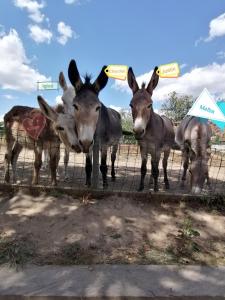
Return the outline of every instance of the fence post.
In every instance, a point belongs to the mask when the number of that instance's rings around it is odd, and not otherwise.
[[[99,138],[96,134],[94,141],[93,152],[93,164],[92,181],[92,186],[95,190],[96,189],[98,188],[99,178]]]

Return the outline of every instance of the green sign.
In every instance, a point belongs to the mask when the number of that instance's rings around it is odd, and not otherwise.
[[[50,82],[37,82],[37,90],[57,90],[59,89],[58,82],[52,82],[48,81]]]

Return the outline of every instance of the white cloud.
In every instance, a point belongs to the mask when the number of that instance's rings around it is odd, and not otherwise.
[[[11,29],[8,35],[7,34],[0,38],[0,58],[1,56],[0,65],[0,87],[3,89],[7,89],[16,90],[24,92],[28,92],[36,90],[37,81],[43,81],[51,79],[43,75],[37,70],[33,69],[28,58],[27,58],[23,44],[16,30]]]
[[[221,37],[221,36],[225,35],[225,13],[224,13],[219,16],[211,20],[209,26],[209,36],[204,40],[207,42],[212,40],[217,37]]]
[[[65,24],[65,23],[61,21],[61,22],[58,23],[57,28],[60,35],[57,39],[60,44],[65,45],[67,43],[68,39],[74,37],[74,38],[78,38],[78,35],[72,30],[70,26]]]
[[[186,63],[184,63],[180,65],[180,69],[183,69],[188,66]]]
[[[59,96],[56,96],[55,100],[56,104],[62,104],[63,106],[62,95],[57,95]]]
[[[221,59],[225,59],[225,51],[220,51],[216,53],[218,58]]]
[[[41,9],[43,9],[45,5],[44,2],[40,2],[33,0],[14,0],[14,5],[22,9],[25,9],[28,13],[29,18],[33,21],[37,23],[41,23],[44,20],[45,16],[46,15],[42,14]]]
[[[217,98],[225,99],[225,90],[224,86],[225,80],[225,63],[221,64],[213,63],[214,64],[207,65],[203,67],[197,67],[193,68],[190,72],[185,73],[181,76],[177,78],[173,78],[169,79],[165,78],[160,78],[159,83],[157,87],[153,93],[153,101],[162,101],[168,98],[168,94],[174,91],[180,94],[192,95],[196,98],[205,87]],[[131,91],[126,81],[116,80],[113,86],[116,89],[131,94]],[[142,82],[148,83],[150,79],[152,74],[152,70],[149,72],[141,75],[137,77],[137,81],[140,87]]]
[[[4,98],[10,100],[17,99],[17,97],[10,94],[6,94],[2,95],[3,97]]]
[[[109,107],[117,111],[117,112],[121,112],[122,108],[122,107],[117,106],[113,105],[110,105]]]
[[[5,34],[5,30],[4,26],[0,24],[0,37],[4,36]]]
[[[80,4],[80,1],[78,0],[65,0],[65,3],[68,4]]]
[[[29,25],[30,35],[31,38],[37,43],[50,43],[53,35],[52,32],[47,29],[41,27],[37,25]]]

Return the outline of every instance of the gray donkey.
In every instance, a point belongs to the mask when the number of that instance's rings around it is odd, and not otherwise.
[[[107,158],[107,151],[108,147],[112,146],[112,152],[111,157],[112,165],[111,172],[112,180],[115,180],[115,170],[114,165],[116,157],[119,141],[122,136],[122,127],[120,114],[114,110],[105,106],[99,99],[99,92],[107,85],[108,77],[103,70],[107,67],[104,66],[96,80],[92,84],[90,76],[86,75],[84,83],[82,80],[75,61],[71,60],[68,70],[68,76],[75,89],[76,94],[73,100],[75,124],[76,124],[76,128],[79,145],[84,153],[86,153],[86,183],[89,187],[91,184],[92,162],[92,151],[94,140],[97,137],[99,141],[101,152],[101,161],[100,168],[102,175],[103,183],[103,187],[107,187],[108,184],[107,179],[107,166],[106,162]]]
[[[141,168],[141,178],[138,191],[142,191],[144,188],[144,181],[147,170],[146,164],[147,166],[148,153],[150,153],[151,157],[152,174],[154,182],[154,191],[158,191],[159,162],[162,152],[164,152],[163,163],[165,189],[169,189],[169,183],[167,175],[167,163],[171,148],[174,143],[174,131],[172,122],[166,116],[160,116],[154,112],[153,107],[152,94],[158,83],[159,77],[156,72],[158,68],[156,66],[155,68],[150,81],[146,88],[143,82],[141,89],[139,87],[134,74],[132,68],[129,68],[128,73],[128,83],[133,93],[133,96],[130,105],[132,112],[134,126],[133,127],[134,133],[140,147],[142,161]]]
[[[192,193],[199,193],[202,189],[206,178],[208,186],[210,185],[209,177],[208,172],[208,162],[210,155],[210,141],[212,134],[211,128],[207,122],[197,117],[187,116],[181,122],[178,128],[177,128],[175,141],[180,147],[182,151],[183,159],[183,172],[181,180],[182,180],[181,186],[184,187],[184,182],[186,178],[186,173],[190,162],[190,166],[189,170],[190,174],[190,185]]]

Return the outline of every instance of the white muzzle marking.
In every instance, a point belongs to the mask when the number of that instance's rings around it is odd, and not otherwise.
[[[141,117],[137,117],[134,122],[134,130],[145,130],[146,125],[144,119]]]

